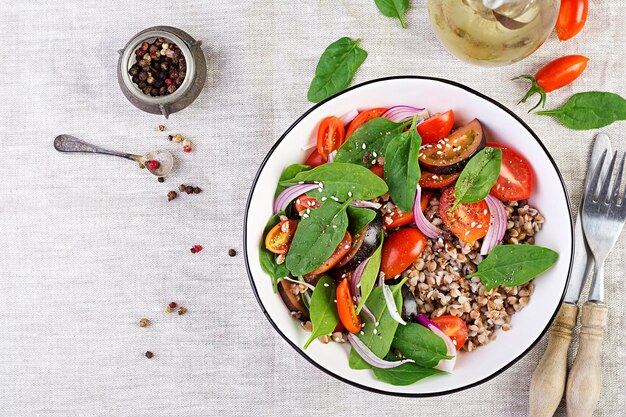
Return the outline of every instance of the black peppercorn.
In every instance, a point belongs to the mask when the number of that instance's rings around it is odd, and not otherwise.
[[[194,191],[194,187],[192,186],[186,186],[185,191],[188,194],[192,194]]]
[[[142,71],[138,74],[138,78],[142,81],[143,81],[147,80],[148,76],[147,72],[143,71]]]
[[[172,201],[173,199],[177,198],[178,194],[174,191],[171,191],[167,193],[168,201]]]
[[[228,254],[231,257],[235,257],[237,253],[235,249],[229,249]]]
[[[158,46],[154,44],[153,44],[149,46],[149,51],[150,53],[157,52],[158,50]]]
[[[145,354],[145,356],[149,359],[153,358],[154,355],[153,352],[149,351],[146,351]]]
[[[132,77],[132,81],[136,84],[139,84],[141,82],[138,76],[136,75]]]
[[[138,65],[133,65],[129,70],[129,74],[132,76],[135,76],[139,73],[139,69]]]
[[[163,183],[165,179],[163,178],[165,177],[158,177],[157,179],[159,183]]]
[[[173,85],[168,86],[167,88],[167,92],[171,94],[175,92],[177,89],[177,87],[176,86],[172,84]]]
[[[139,81],[138,86],[139,88],[143,90],[147,85],[147,82],[145,81]]]
[[[141,49],[145,51],[146,50],[148,50],[149,46],[148,42],[143,42],[141,45]]]
[[[143,93],[147,95],[149,95],[151,90],[151,86],[147,85],[149,86],[144,87],[142,90]]]
[[[199,194],[202,190],[198,187],[195,187],[193,191],[194,191],[195,194]]]
[[[168,89],[164,86],[161,86],[159,89],[159,95],[162,96],[166,94],[167,90]]]
[[[168,70],[169,66],[169,62],[165,61],[163,62],[161,62],[160,67],[163,70]]]
[[[160,91],[156,88],[152,88],[150,92],[150,95],[153,96],[157,96],[159,92]]]
[[[163,71],[160,71],[158,74],[158,78],[161,80],[163,80],[167,79],[167,73]]]
[[[179,191],[184,192],[186,189],[186,185],[184,184],[180,184],[179,187]]]

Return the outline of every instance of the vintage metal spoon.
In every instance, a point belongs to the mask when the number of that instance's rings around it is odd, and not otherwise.
[[[72,152],[93,153],[117,156],[131,160],[143,165],[154,175],[160,177],[168,175],[172,170],[174,162],[172,154],[164,150],[158,150],[150,152],[144,155],[137,155],[109,150],[83,141],[73,136],[64,134],[56,137],[54,141],[54,145],[55,149],[61,152]],[[151,168],[147,161],[156,161],[159,163],[156,169]]]

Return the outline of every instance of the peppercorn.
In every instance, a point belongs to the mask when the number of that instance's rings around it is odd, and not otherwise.
[[[146,50],[148,50],[149,46],[148,42],[143,42],[141,45],[141,49],[145,51]]]
[[[175,191],[171,191],[167,193],[168,201],[172,201],[173,199],[177,198],[177,193]]]
[[[168,135],[168,140],[171,141],[173,140],[173,135]]]
[[[182,306],[178,308],[178,314],[181,315],[185,314],[188,311],[186,307]]]
[[[184,192],[186,188],[186,185],[184,184],[180,184],[179,186],[179,190],[180,192]]]
[[[135,75],[132,77],[132,81],[136,84],[140,84],[138,83],[142,82],[144,81],[141,81],[137,75]]]
[[[140,49],[136,51],[136,56],[139,58],[143,57],[145,55],[146,51]]]
[[[188,153],[190,153],[192,150],[191,146],[186,146],[184,147],[183,148],[183,152]]]
[[[179,143],[183,141],[183,136],[180,134],[176,134],[175,136],[174,134],[173,140],[175,143]]]
[[[194,191],[194,187],[192,186],[186,186],[185,191],[188,194],[192,194]]]
[[[146,81],[148,77],[148,76],[147,72],[143,71],[141,71],[138,75],[139,79],[142,81]]]
[[[129,74],[132,76],[134,76],[138,74],[140,69],[138,65],[136,64],[129,69]]]
[[[172,85],[173,81],[170,79],[168,78],[164,80],[164,81],[167,86]]]
[[[169,62],[167,61],[163,61],[165,62],[161,62],[160,66],[162,70],[168,70],[169,66]]]
[[[184,139],[182,143],[183,146],[191,146],[191,141],[188,139]]]
[[[173,84],[167,87],[167,92],[171,94],[175,92],[177,90],[177,86]]]
[[[152,44],[149,48],[149,52],[152,53],[158,51],[158,46],[154,44]]]
[[[147,41],[143,42],[135,51],[135,62],[129,69],[129,74],[133,81],[144,94],[154,96],[162,96],[174,93],[182,83],[186,72],[186,63],[185,58],[180,49],[177,45],[164,39],[162,40],[157,39],[151,42]],[[145,85],[138,85],[145,80]],[[139,77],[142,72],[146,74]],[[146,88],[146,85],[151,86],[151,88]],[[164,80],[170,80],[168,83]],[[132,78],[136,76],[139,78]]]
[[[163,86],[159,88],[159,94],[160,96],[165,95],[166,91],[166,87],[164,86]]]
[[[237,253],[235,249],[229,249],[228,254],[231,257],[235,257]]]
[[[148,327],[151,323],[149,319],[145,318],[141,318],[139,322],[139,326],[143,328]]]
[[[175,302],[170,302],[168,306],[173,309],[177,307],[177,303]]]
[[[157,96],[159,91],[159,89],[155,87],[151,89],[150,94],[152,96]]]
[[[191,253],[197,253],[203,250],[203,246],[201,245],[195,245],[190,249]]]
[[[196,186],[193,191],[194,191],[195,194],[199,194],[202,190],[198,187]]]
[[[145,354],[145,356],[149,359],[153,358],[154,355],[153,352],[149,351],[146,351]]]
[[[162,124],[159,124],[158,126],[158,130],[162,132],[166,130],[166,126]]]
[[[159,183],[163,183],[165,179],[163,178],[165,177],[158,177],[157,179]]]
[[[160,164],[158,161],[154,160],[149,160],[148,162],[147,160],[147,165],[150,169],[155,170],[159,168]]]

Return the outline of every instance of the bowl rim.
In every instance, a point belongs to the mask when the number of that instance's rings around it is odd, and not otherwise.
[[[569,194],[561,173],[553,158],[543,143],[531,128],[516,114],[498,101],[458,82],[437,77],[410,75],[399,75],[373,79],[353,86],[333,95],[311,107],[296,120],[280,137],[272,146],[264,158],[255,175],[247,198],[243,222],[243,245],[244,261],[249,281],[258,304],[269,322],[279,335],[298,353],[318,369],[338,380],[357,388],[374,393],[398,397],[413,398],[422,398],[433,397],[451,394],[478,386],[498,376],[520,360],[542,339],[555,319],[563,302],[570,280],[574,257],[574,225]],[[368,386],[340,376],[317,362],[306,354],[281,331],[268,312],[260,298],[250,267],[247,251],[248,246],[247,229],[250,205],[259,177],[265,166],[276,149],[290,132],[305,118],[317,108],[341,95],[364,86],[375,83],[400,79],[416,79],[433,81],[451,85],[462,89],[499,107],[512,117],[526,129],[545,153],[554,168],[561,184],[567,204],[571,239],[571,253],[565,286],[557,307],[543,330],[527,349],[498,370],[490,375],[480,380],[454,389],[424,393],[408,393],[389,391]]]

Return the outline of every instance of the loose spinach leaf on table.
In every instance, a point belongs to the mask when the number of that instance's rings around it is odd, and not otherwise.
[[[445,342],[437,335],[422,325],[414,323],[408,323],[404,326],[399,326],[391,345],[407,358],[413,359],[417,365],[429,368],[436,366],[441,359],[451,359],[447,354],[447,348]]]
[[[280,185],[280,182],[287,181],[292,179],[301,172],[307,171],[311,169],[308,165],[298,164],[292,164],[285,168],[281,174],[275,195],[275,198],[287,187]]]
[[[366,168],[346,163],[334,162],[332,163],[319,166],[311,170],[298,173],[294,178],[278,183],[282,186],[289,186],[297,184],[301,182],[310,183],[314,182],[321,183],[321,189],[315,189],[306,193],[320,200],[331,199],[341,202],[351,199],[368,200],[375,198],[387,192],[388,188],[386,182]]]
[[[455,188],[455,202],[451,210],[454,210],[460,204],[469,203],[473,203],[481,201],[487,196],[499,177],[502,160],[502,150],[497,148],[486,147],[471,158],[463,170],[457,181]]]
[[[275,254],[266,249],[265,242],[265,237],[270,230],[277,224],[280,222],[280,216],[285,214],[283,210],[270,218],[267,223],[259,246],[259,256],[261,267],[265,273],[267,273],[271,277],[275,294],[277,291],[277,287],[278,279],[288,276],[289,272],[285,264],[277,264]]]
[[[400,133],[390,139],[385,151],[384,176],[389,188],[389,194],[395,204],[404,212],[410,212],[413,207],[416,194],[416,190],[421,174],[418,160],[421,143],[421,138],[416,129],[417,116],[414,116],[410,129],[406,132]]]
[[[348,137],[344,143],[338,150],[333,163],[342,162],[362,165],[368,167],[372,166],[372,162],[377,156],[384,155],[386,147],[390,139],[403,131],[411,121],[396,123],[384,118],[374,118],[361,126]]]
[[[312,102],[319,102],[343,90],[349,86],[357,70],[365,60],[368,54],[365,50],[359,47],[361,39],[353,40],[348,37],[343,37],[329,45],[320,57],[315,71],[315,75],[310,85],[307,96],[308,100]]]
[[[396,18],[400,21],[402,28],[406,28],[406,24],[404,20],[404,15],[409,7],[409,0],[375,0],[375,3],[381,13],[385,16],[389,17]]]
[[[467,275],[467,278],[479,276],[487,291],[499,286],[514,287],[525,283],[536,277],[552,267],[558,258],[558,253],[548,248],[534,245],[498,245],[493,248],[487,257],[478,266],[477,272]]]
[[[363,230],[367,225],[373,221],[376,216],[376,212],[373,210],[367,208],[363,208],[348,206],[347,211],[349,222],[348,230],[353,237]]]
[[[320,207],[311,211],[308,217],[301,220],[294,236],[285,263],[288,270],[295,276],[304,275],[314,270],[330,257],[345,235],[348,224],[348,218],[346,212],[346,208],[350,201],[343,204],[336,203],[332,200],[328,200]]]
[[[432,368],[423,367],[412,363],[406,363],[395,368],[385,369],[376,368],[372,367],[373,372],[378,380],[397,386],[403,386],[410,385],[424,378],[435,375],[445,373],[445,372]],[[399,360],[400,359],[391,353],[384,359],[391,361]]]
[[[378,326],[368,317],[362,314],[362,318],[365,325],[362,329],[362,331],[355,335],[375,354],[383,359],[389,352],[393,338],[399,323],[392,318],[388,311],[381,287],[377,287],[371,293],[365,304],[376,318],[378,322]],[[349,366],[353,369],[369,369],[370,365],[362,359],[354,349],[351,349],[349,357]],[[397,308],[401,310],[402,299],[401,288],[406,281],[406,279],[391,288]]]
[[[336,297],[336,285],[333,279],[327,276],[322,276],[316,285],[311,298],[310,309],[309,309],[312,326],[312,334],[304,346],[305,350],[312,341],[321,336],[332,333],[339,321],[337,309],[335,301]]]
[[[575,130],[587,130],[604,127],[611,124],[616,121],[626,120],[626,99],[615,93],[593,91],[574,94],[563,106],[557,109],[540,111],[535,114],[542,115],[553,116],[559,120],[565,126]]]
[[[367,301],[370,295],[378,277],[381,262],[382,252],[382,247],[384,236],[383,232],[381,234],[380,243],[378,247],[371,256],[363,272],[360,283],[360,287],[361,299],[356,309],[356,313],[359,314],[363,306]]]

